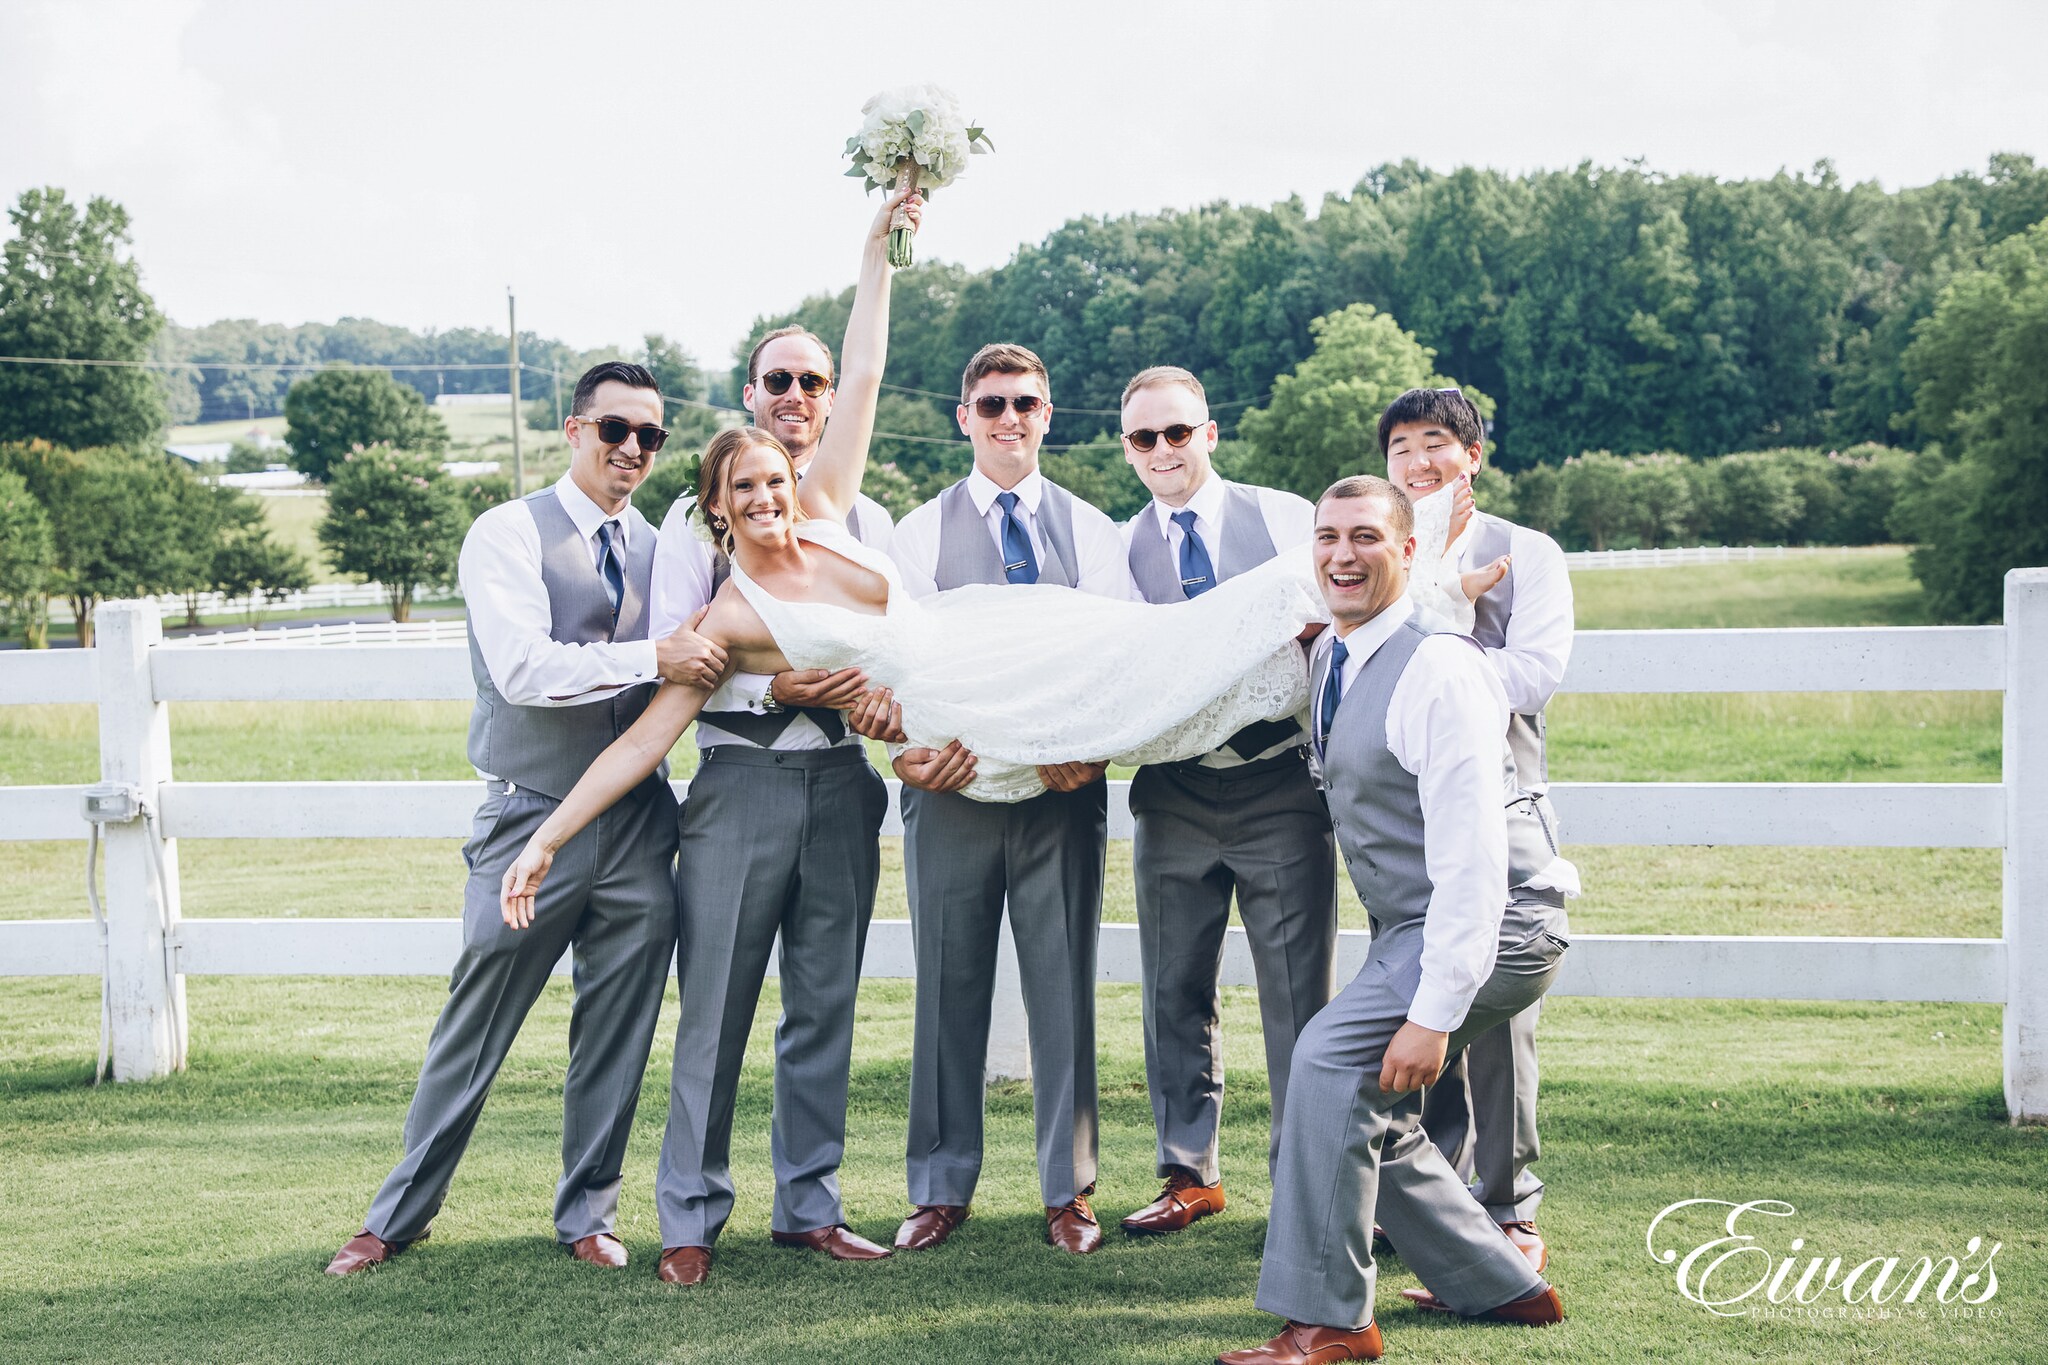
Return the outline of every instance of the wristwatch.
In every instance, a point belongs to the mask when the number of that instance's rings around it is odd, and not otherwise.
[[[764,692],[761,703],[763,712],[767,714],[781,714],[785,709],[784,705],[774,696],[773,687],[774,681],[772,676]]]

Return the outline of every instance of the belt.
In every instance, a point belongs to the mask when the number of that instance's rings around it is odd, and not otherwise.
[[[865,744],[836,745],[829,748],[802,750],[770,750],[747,745],[721,744],[703,750],[702,763],[740,764],[749,766],[811,769],[864,764],[868,762]]]

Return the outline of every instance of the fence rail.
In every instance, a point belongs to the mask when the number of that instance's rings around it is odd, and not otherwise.
[[[2004,692],[2004,772],[2001,784],[1560,783],[1553,786],[1577,842],[1609,844],[2003,848],[2004,919],[2001,939],[1578,935],[1556,991],[1566,995],[2002,1002],[2007,1106],[2014,1119],[2048,1120],[2048,570],[2017,570],[2007,577],[2005,624],[1997,627],[1582,632],[1566,689],[1579,692],[1989,691]],[[233,649],[164,642],[155,603],[107,603],[97,650],[0,656],[0,703],[97,702],[104,781],[136,790],[147,817],[105,825],[108,899],[105,936],[92,920],[0,922],[0,975],[105,974],[117,1079],[146,1079],[181,1065],[184,1040],[183,979],[194,974],[444,974],[460,943],[459,919],[179,919],[176,848],[178,839],[462,838],[479,792],[476,782],[176,782],[170,768],[168,701],[457,699],[474,695],[464,644],[392,642]],[[82,786],[0,787],[0,841],[83,838]],[[876,920],[863,967],[867,976],[908,976],[912,967],[908,921]],[[1138,981],[1136,929],[1111,924],[1101,928],[1100,979]],[[1249,985],[1252,969],[1241,931],[1231,933],[1223,979]],[[1111,835],[1129,838],[1128,784],[1111,784]],[[1363,959],[1365,935],[1348,931],[1340,937],[1340,968]]]

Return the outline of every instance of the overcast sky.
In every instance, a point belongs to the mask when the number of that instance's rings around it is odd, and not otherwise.
[[[1472,163],[1515,171],[1642,158],[1654,169],[1747,178],[1832,158],[1844,177],[1900,186],[1982,167],[1997,150],[2048,156],[2048,4],[1660,1],[1633,3],[1041,3],[985,6],[906,0],[881,5],[617,0],[601,5],[154,0],[146,5],[0,0],[0,197],[46,183],[128,207],[146,284],[174,321],[193,325],[235,315],[288,323],[360,315],[419,328],[503,327],[506,285],[517,287],[521,326],[587,347],[663,330],[720,365],[754,317],[851,281],[867,205],[838,155],[866,96],[887,85],[927,79],[951,86],[1000,148],[935,202],[919,252],[984,268],[1070,217],[1345,191],[1373,164],[1410,157],[1437,169]]]

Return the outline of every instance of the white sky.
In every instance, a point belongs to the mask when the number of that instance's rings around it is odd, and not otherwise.
[[[1345,191],[1373,164],[1409,157],[1439,169],[1474,163],[1516,171],[1643,158],[1655,169],[1754,177],[1832,157],[1845,179],[1920,184],[2011,149],[2048,159],[2048,4],[1649,0],[1632,3],[1034,3],[581,3],[164,0],[135,4],[0,0],[0,198],[43,183],[115,198],[130,210],[147,287],[180,324],[240,316],[290,323],[357,315],[415,327],[503,327],[505,286],[517,285],[521,326],[587,347],[663,330],[720,366],[754,317],[849,282],[870,208],[838,155],[869,93],[911,79],[949,84],[1001,149],[935,202],[919,252],[984,268],[1073,216]]]

